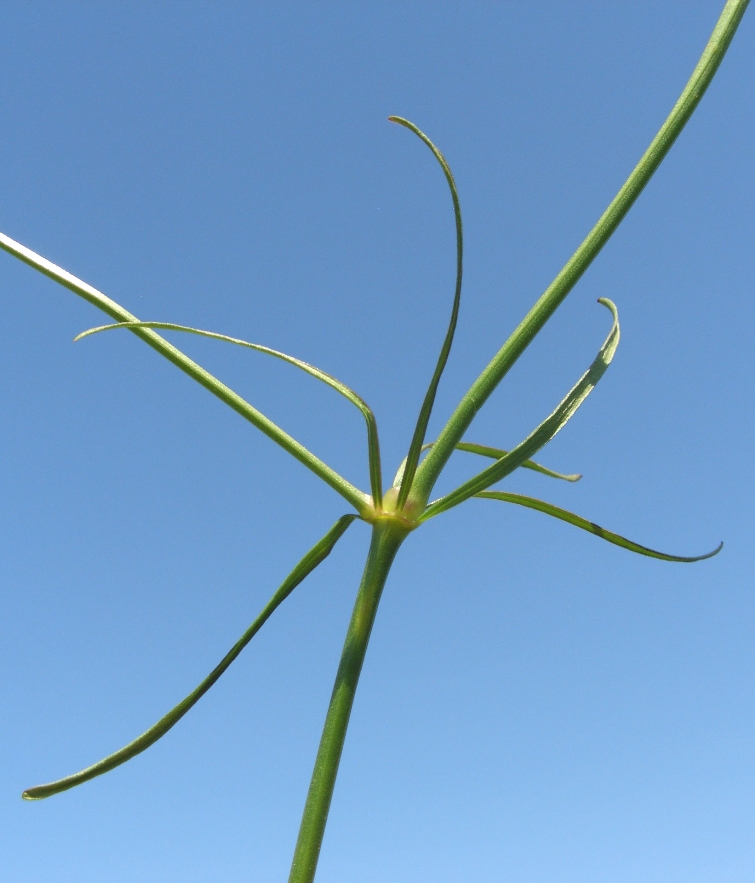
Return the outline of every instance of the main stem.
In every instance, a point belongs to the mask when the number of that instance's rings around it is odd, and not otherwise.
[[[396,553],[407,533],[406,529],[394,522],[386,520],[374,524],[371,545],[347,633],[323,730],[303,815],[288,883],[313,883],[353,702],[366,651],[383,588]]]

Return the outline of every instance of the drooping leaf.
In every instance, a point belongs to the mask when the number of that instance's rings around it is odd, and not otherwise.
[[[347,386],[329,374],[304,361],[268,347],[225,335],[174,323],[158,322],[140,322],[123,322],[95,327],[87,330],[73,338],[75,342],[99,332],[122,328],[128,329],[141,328],[168,330],[189,333],[245,347],[274,357],[293,365],[320,380],[338,392],[358,408],[366,421],[371,489],[376,505],[380,505],[382,490],[381,464],[377,425],[372,411],[360,396]]]
[[[532,497],[511,493],[496,491],[484,491],[475,495],[476,498],[492,499],[515,504],[539,511],[585,530],[609,542],[633,552],[650,557],[666,561],[688,563],[699,561],[712,557],[717,554],[723,548],[723,541],[711,552],[697,556],[678,556],[660,552],[641,545],[603,528],[593,522],[559,507]]]
[[[455,446],[457,450],[491,458],[497,460],[507,455],[508,451],[493,447],[462,442]],[[571,482],[575,482],[581,479],[581,474],[562,474],[541,465],[531,460],[528,460],[521,464],[521,468],[526,468],[550,477]],[[397,488],[402,480],[407,458],[403,459],[393,480],[392,487]],[[422,445],[422,452],[433,447],[433,442]]]
[[[367,513],[371,507],[367,496],[235,392],[151,329],[134,327],[131,332],[251,423],[319,477],[342,496],[362,514]],[[138,323],[139,319],[101,292],[7,236],[0,233],[0,247],[11,254],[95,306],[120,323]]]
[[[218,680],[257,633],[274,611],[308,575],[328,556],[338,540],[357,516],[346,515],[339,519],[326,535],[305,555],[274,594],[257,618],[210,674],[185,698],[154,725],[129,744],[95,764],[77,773],[51,783],[33,787],[23,792],[22,797],[28,800],[39,800],[72,788],[109,771],[126,762],[151,746],[170,730]]]
[[[458,450],[476,454],[498,460],[508,455],[509,451],[492,447],[469,443],[462,442],[455,447]],[[582,478],[582,474],[563,474],[541,465],[531,460],[527,460],[520,465],[523,467],[550,477],[569,482],[574,482],[578,481]]]

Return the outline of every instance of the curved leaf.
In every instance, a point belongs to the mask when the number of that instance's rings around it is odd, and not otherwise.
[[[724,545],[722,541],[715,550],[702,555],[689,557],[671,555],[654,550],[631,541],[575,514],[556,506],[528,496],[504,492],[492,491],[483,491],[474,496],[478,498],[492,499],[524,506],[547,514],[583,529],[609,542],[633,552],[650,557],[666,561],[688,563],[704,560],[718,554]]]
[[[456,445],[456,450],[472,453],[498,460],[507,455],[508,451],[492,447],[463,442]],[[562,474],[541,465],[531,460],[528,460],[521,464],[521,468],[526,468],[550,477],[571,482],[576,482],[582,478],[582,474]],[[402,479],[406,463],[406,458],[403,459],[391,484],[394,488],[398,487]],[[422,452],[433,447],[434,443],[427,443],[422,446]]]
[[[456,445],[457,450],[463,451],[476,454],[498,460],[508,455],[509,451],[486,446],[463,442]],[[563,474],[543,466],[531,460],[527,460],[520,465],[523,467],[550,477],[570,482],[577,482],[582,478],[582,474]]]
[[[607,298],[600,298],[598,302],[611,311],[613,318],[611,330],[592,365],[551,414],[525,440],[495,463],[447,495],[429,505],[419,520],[425,520],[455,506],[508,475],[552,439],[574,414],[604,374],[614,355],[620,339],[620,331],[616,306]]]
[[[99,332],[121,328],[131,329],[142,328],[169,330],[189,333],[226,342],[248,348],[273,356],[297,367],[333,388],[358,408],[364,417],[367,429],[371,489],[376,505],[380,506],[382,491],[382,476],[377,425],[373,412],[362,398],[347,386],[332,376],[304,361],[268,347],[225,335],[173,323],[159,322],[123,322],[95,327],[87,330],[73,338],[75,342]]]
[[[328,556],[338,540],[357,516],[347,515],[339,519],[326,535],[309,551],[289,575],[272,597],[257,618],[223,659],[199,686],[154,725],[129,744],[95,764],[77,773],[51,783],[30,788],[22,793],[22,798],[29,800],[39,800],[67,790],[105,773],[124,763],[145,750],[157,741],[179,721],[217,681],[247,645],[274,611],[308,575]]]
[[[455,291],[451,316],[448,329],[441,350],[436,367],[424,399],[410,445],[397,501],[397,508],[402,509],[411,489],[440,379],[448,359],[458,319],[462,283],[463,263],[463,236],[461,212],[456,185],[450,169],[443,155],[424,133],[410,121],[397,116],[389,116],[389,120],[407,128],[419,137],[430,149],[441,166],[450,188],[455,215],[457,250],[457,267]]]

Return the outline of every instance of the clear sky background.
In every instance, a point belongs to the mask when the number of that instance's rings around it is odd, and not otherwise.
[[[511,447],[547,415],[593,359],[611,324],[596,298],[607,295],[619,305],[623,337],[615,361],[586,405],[539,458],[555,469],[585,473],[576,486],[529,473],[510,477],[506,486],[560,504],[639,542],[678,554],[699,554],[727,542],[718,558],[689,566],[640,558],[542,514],[473,500],[409,537],[390,576],[363,672],[323,848],[317,882],[750,883],[755,877],[755,542],[753,443],[755,14],[751,9],[699,110],[624,224],[470,429],[467,440]],[[403,457],[449,316],[455,261],[452,204],[440,169],[415,137],[385,120],[390,113],[410,117],[443,149],[457,178],[465,221],[466,273],[459,328],[431,427],[431,434],[598,218],[672,107],[706,43],[723,1],[634,3],[3,3],[0,42],[0,229],[107,293],[142,318],[189,324],[262,342],[313,362],[354,387],[376,411],[388,474]],[[231,646],[296,561],[345,510],[342,499],[235,414],[134,338],[120,332],[70,343],[103,315],[4,253],[0,257],[3,326],[0,455],[0,740],[0,861],[5,879],[42,883],[285,881],[330,691],[370,532],[356,523],[324,565],[287,601],[216,687],[156,747],[108,775],[40,804],[21,802],[21,790],[83,768],[134,738],[195,686]],[[217,343],[175,336],[176,342],[352,481],[367,487],[365,428],[358,413],[335,393],[287,365]],[[480,464],[460,454],[439,489],[449,489]]]

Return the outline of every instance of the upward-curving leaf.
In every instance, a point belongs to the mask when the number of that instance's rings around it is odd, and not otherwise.
[[[346,499],[362,514],[370,510],[370,502],[364,493],[358,489],[231,389],[151,329],[134,327],[132,333],[238,413],[308,468]],[[0,247],[98,308],[118,322],[139,323],[139,319],[101,292],[7,236],[0,232]]]
[[[457,505],[503,478],[521,465],[555,436],[574,414],[601,378],[612,360],[619,342],[620,332],[616,307],[608,298],[602,298],[597,301],[608,308],[613,316],[612,328],[592,365],[552,413],[525,440],[495,463],[450,493],[430,504],[419,519],[423,521]]]
[[[476,498],[492,499],[515,504],[539,511],[583,529],[613,544],[642,555],[666,561],[675,562],[690,563],[702,560],[715,556],[723,547],[723,541],[711,552],[702,555],[689,557],[671,555],[654,550],[631,541],[575,514],[556,506],[532,497],[511,493],[495,491],[484,491],[475,495]]]
[[[315,377],[337,391],[358,408],[364,417],[367,428],[369,466],[372,495],[377,507],[381,504],[382,487],[381,464],[377,425],[373,412],[360,396],[336,378],[308,363],[268,347],[225,335],[173,323],[172,322],[124,322],[95,327],[81,333],[74,338],[74,342],[99,332],[121,328],[131,329],[142,328],[169,330],[189,333],[234,344],[273,356],[297,367]]]
[[[457,190],[452,173],[443,155],[427,136],[415,125],[406,119],[392,115],[389,120],[407,128],[419,137],[430,149],[441,166],[448,183],[452,197],[456,224],[457,266],[455,292],[449,326],[441,350],[436,367],[425,396],[411,441],[397,501],[397,508],[401,509],[406,501],[412,486],[432,410],[440,379],[449,356],[458,319],[462,283],[463,261],[463,234],[461,213]]]
[[[223,659],[201,684],[159,721],[131,743],[95,764],[77,773],[51,783],[33,787],[23,792],[22,797],[28,800],[39,800],[72,788],[109,771],[126,762],[152,745],[170,730],[200,699],[217,681],[257,633],[274,611],[308,575],[328,556],[338,540],[357,516],[348,514],[339,519],[326,535],[309,551],[284,581],[252,624]]]

